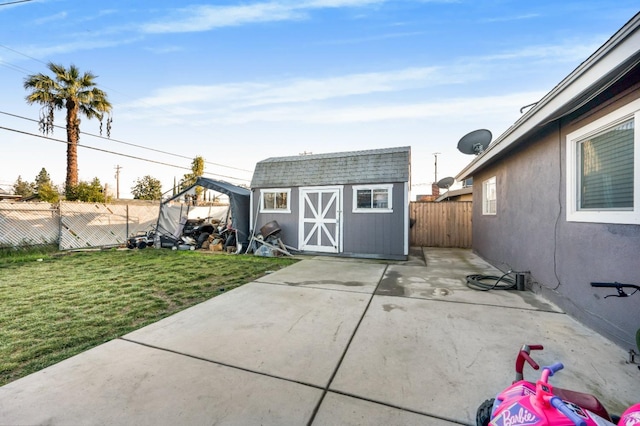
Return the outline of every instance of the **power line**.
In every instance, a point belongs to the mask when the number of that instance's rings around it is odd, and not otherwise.
[[[110,141],[126,145],[159,153],[180,158],[187,159],[191,160],[193,158],[190,157],[161,150],[131,143],[115,139],[109,138],[103,136],[81,131],[80,133],[85,135]],[[207,164],[236,170],[250,173],[253,171],[249,170],[235,167],[222,164],[205,161],[205,164]],[[0,110],[0,114],[2,114],[16,118],[38,123],[40,121],[34,119],[6,112]],[[54,125],[55,128],[66,129],[65,126]]]
[[[21,52],[4,45],[0,44],[0,47],[25,57],[27,58],[43,64],[46,65],[47,65],[47,63],[37,58],[33,57]]]
[[[101,152],[147,162],[170,167],[191,171],[190,168],[154,160],[144,158],[99,148],[80,144],[78,142],[77,146]],[[0,129],[12,132],[35,137],[65,144],[69,143],[66,141],[32,133],[15,129],[8,128],[0,125]],[[236,177],[207,172],[204,172],[205,174],[247,182],[250,180]]]
[[[3,6],[16,4],[30,2],[35,0],[17,0],[13,1],[4,3],[0,3],[0,6]]]
[[[84,132],[80,132],[89,136],[105,139],[115,142],[168,155],[188,159],[192,158],[185,156],[130,143],[97,135]],[[41,60],[4,45],[0,44],[0,47],[45,65],[49,65],[47,63]],[[8,68],[27,74],[33,74],[33,72],[24,68],[18,66],[5,61],[0,60],[0,64]],[[227,168],[250,173],[253,171],[222,164],[205,161],[205,164]],[[39,121],[25,117],[1,111],[0,113],[11,116],[35,122]],[[128,95],[103,85],[96,84],[96,86],[103,87],[109,90],[130,98]],[[165,112],[171,113],[172,112],[149,104],[146,104],[151,107],[159,109]],[[66,127],[56,125],[57,128],[64,128]],[[2,64],[3,61],[6,64]]]

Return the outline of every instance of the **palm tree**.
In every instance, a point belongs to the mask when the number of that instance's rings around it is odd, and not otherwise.
[[[96,76],[90,72],[80,73],[79,69],[73,64],[67,69],[63,66],[51,62],[46,66],[53,73],[53,77],[40,73],[28,76],[24,82],[24,88],[32,92],[25,98],[28,104],[43,104],[40,120],[40,130],[46,134],[52,133],[54,126],[54,110],[66,108],[67,152],[67,172],[65,190],[69,195],[78,184],[78,168],[77,149],[80,133],[80,113],[90,119],[95,118],[101,121],[100,128],[102,132],[102,121],[106,113],[109,116],[107,120],[107,136],[110,136],[111,119],[110,115],[112,107],[107,98],[106,93],[96,87],[95,81]]]

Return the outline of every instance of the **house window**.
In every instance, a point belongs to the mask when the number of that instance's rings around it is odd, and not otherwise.
[[[640,224],[640,209],[637,204],[640,194],[638,182],[639,178],[638,164],[640,156],[634,144],[637,139],[635,124],[636,118],[640,113],[640,99],[572,133],[567,136],[567,220],[581,222],[615,223]]]
[[[483,203],[482,203],[484,215],[496,215],[496,177],[494,176],[483,182]]]
[[[262,204],[261,202],[261,212],[284,213],[290,213],[290,197],[291,189],[265,189],[261,191]]]
[[[381,213],[392,212],[392,185],[362,185],[362,186],[353,186],[353,212],[366,212]]]

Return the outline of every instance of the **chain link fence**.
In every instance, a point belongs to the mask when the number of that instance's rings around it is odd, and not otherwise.
[[[63,202],[58,204],[42,203],[20,203],[2,201],[0,205],[0,248],[20,247],[57,244],[60,250],[66,250],[82,248],[107,247],[124,245],[129,236],[148,231],[156,226],[159,210],[159,203],[147,204],[114,204]]]

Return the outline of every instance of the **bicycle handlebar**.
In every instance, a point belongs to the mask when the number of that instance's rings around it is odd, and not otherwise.
[[[604,297],[607,298],[612,296],[619,297],[626,297],[630,295],[624,291],[624,288],[630,288],[635,290],[630,294],[632,295],[639,291],[640,291],[640,286],[633,284],[627,284],[616,282],[611,283],[601,282],[591,282],[591,287],[611,288],[615,288],[618,294],[611,294]]]
[[[640,290],[640,286],[633,284],[627,284],[615,282],[611,283],[612,282],[591,282],[591,286],[594,287],[616,288],[632,288],[638,290]]]

